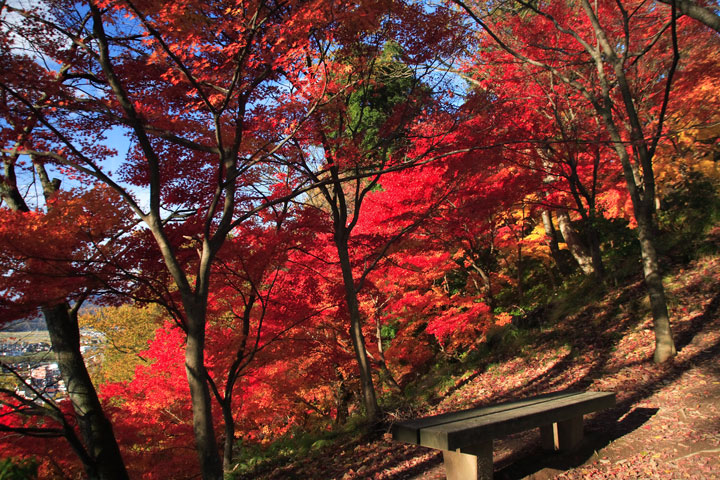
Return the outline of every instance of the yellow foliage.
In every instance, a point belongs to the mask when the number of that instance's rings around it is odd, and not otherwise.
[[[720,137],[720,122],[707,125],[694,126],[683,130],[678,134],[679,142],[688,146],[693,144],[696,142],[704,142],[713,141]]]
[[[697,172],[714,181],[720,181],[720,166],[714,158],[719,147],[717,143],[720,138],[720,121],[709,124],[695,126],[681,130],[677,135],[673,147],[666,145],[659,150],[654,162],[658,195],[663,196],[672,189],[675,184],[690,172]]]
[[[157,328],[162,324],[164,311],[158,305],[142,306],[127,304],[116,307],[102,307],[79,316],[79,326],[100,332],[105,336],[106,342],[103,364],[97,375],[99,382],[111,382],[126,381],[132,379],[137,365],[144,362],[139,354],[148,348],[148,343],[152,338]]]
[[[551,261],[551,256],[549,247],[546,243],[545,238],[546,237],[544,227],[543,225],[539,224],[524,238],[525,247],[523,249],[523,253],[525,256],[534,257],[544,261]]]

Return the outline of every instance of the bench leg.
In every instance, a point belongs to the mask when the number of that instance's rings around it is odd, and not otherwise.
[[[541,441],[541,445],[543,450],[548,451],[553,451],[556,449],[557,441],[557,424],[554,423],[549,425],[544,425],[540,427]]]
[[[583,437],[583,421],[582,416],[578,416],[571,419],[540,427],[542,448],[548,450],[571,451],[579,445]]]
[[[492,480],[493,474],[492,441],[487,441],[477,446],[470,449],[452,451],[447,451],[443,450],[443,456],[447,480]]]

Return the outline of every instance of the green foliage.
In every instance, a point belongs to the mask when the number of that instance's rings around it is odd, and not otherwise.
[[[524,311],[518,307],[511,308],[507,309],[505,309],[501,307],[498,307],[494,308],[493,313],[497,315],[497,314],[506,313],[514,317],[522,316],[524,313]]]
[[[36,479],[38,475],[38,463],[33,459],[22,459],[6,458],[4,459],[0,459],[0,480],[25,480]]]
[[[660,246],[663,252],[677,258],[685,260],[696,258],[698,253],[702,253],[698,249],[703,243],[705,233],[720,220],[720,196],[717,186],[708,178],[697,172],[690,172],[681,178],[672,191],[663,198],[662,208],[658,213],[658,219],[660,227],[664,234]]]
[[[524,257],[522,261],[522,266],[524,293],[522,300],[522,307],[528,310],[532,310],[536,305],[544,303],[545,299],[551,296],[555,286],[552,280],[549,276],[549,268],[540,258]],[[513,315],[513,313],[507,312]]]
[[[391,340],[395,338],[398,330],[398,326],[397,323],[391,323],[387,324],[381,325],[381,329],[380,333],[383,340]]]
[[[551,302],[545,305],[543,319],[545,325],[551,327],[567,316],[574,314],[591,303],[600,299],[605,292],[604,286],[593,279],[588,277],[579,276],[575,277],[570,277],[556,292]]]
[[[425,405],[433,399],[439,391],[443,391],[450,387],[454,382],[455,377],[464,373],[468,366],[466,363],[450,362],[447,357],[439,357],[437,361],[426,375],[421,376],[415,381],[409,383],[404,390],[404,397],[417,406]]]
[[[464,293],[466,288],[467,282],[469,275],[467,270],[463,268],[459,268],[448,271],[444,277],[437,282],[441,283],[444,282],[450,296],[460,293]]]
[[[521,328],[511,324],[505,326],[493,328],[487,335],[487,343],[492,352],[497,355],[498,354],[512,353],[517,354],[523,351],[528,344],[532,341],[533,335],[532,330]]]
[[[383,128],[396,107],[406,102],[417,84],[414,73],[409,67],[399,61],[400,47],[392,42],[387,42],[384,47],[374,66],[374,74],[363,87],[353,92],[348,100],[348,107],[349,127],[353,137],[359,133],[363,136],[362,146],[364,150],[373,150],[385,140],[383,132],[389,131],[395,137],[399,132],[394,128],[387,130]]]
[[[607,218],[600,216],[595,219],[593,225],[601,240],[602,244],[603,264],[610,275],[617,279],[626,278],[639,272],[641,267],[640,260],[640,246],[635,231],[630,228],[628,221],[622,218]]]
[[[383,348],[386,350],[390,347],[392,340],[396,337],[399,327],[397,322],[392,322],[381,325],[380,329],[380,333],[383,344]]]
[[[246,475],[263,468],[267,468],[278,463],[283,463],[293,459],[303,459],[309,456],[319,455],[328,448],[350,439],[355,436],[362,434],[363,430],[362,426],[363,418],[353,415],[342,429],[332,430],[321,430],[305,431],[299,428],[292,431],[268,445],[251,444],[243,445],[235,460],[237,464],[231,477]]]

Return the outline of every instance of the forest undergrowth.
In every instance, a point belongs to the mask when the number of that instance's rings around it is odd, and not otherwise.
[[[666,282],[678,353],[672,362],[660,365],[653,363],[654,340],[647,298],[641,277],[634,277],[607,289],[596,302],[577,302],[578,308],[570,312],[574,300],[569,296],[547,307],[539,324],[523,328],[510,326],[491,339],[491,348],[437,366],[406,389],[406,400],[387,409],[386,423],[369,433],[343,433],[318,441],[300,455],[247,471],[235,478],[284,479],[372,479],[397,480],[445,478],[440,451],[393,442],[389,432],[391,423],[407,418],[435,414],[568,389],[617,392],[617,407],[585,418],[585,438],[580,448],[572,454],[547,454],[540,449],[539,431],[530,431],[494,441],[495,479],[601,479],[720,479],[720,257],[717,253],[667,268]],[[709,243],[717,246],[719,229],[715,229]]]

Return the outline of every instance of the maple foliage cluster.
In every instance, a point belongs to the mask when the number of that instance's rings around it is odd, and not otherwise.
[[[233,1],[59,1],[27,6],[4,1],[0,6],[0,135],[4,168],[0,178],[0,311],[5,321],[43,313],[62,364],[82,372],[78,324],[106,334],[105,363],[66,401],[28,400],[2,387],[1,456],[36,459],[46,478],[221,478],[246,445],[264,445],[302,431],[332,429],[363,413],[379,421],[383,400],[397,396],[438,358],[457,358],[488,343],[491,336],[540,301],[538,294],[576,274],[603,281],[615,274],[612,251],[625,248],[643,268],[653,306],[658,362],[674,353],[655,250],[659,219],[690,215],[677,198],[692,181],[717,186],[718,92],[717,32],[664,2],[495,2],[456,1],[438,5],[385,0]],[[696,4],[712,14],[711,1]]]

